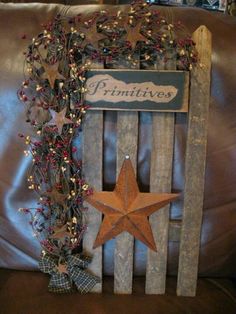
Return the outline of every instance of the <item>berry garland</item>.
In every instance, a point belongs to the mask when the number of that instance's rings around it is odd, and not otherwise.
[[[159,59],[167,63],[171,51],[171,56],[175,55],[177,70],[191,70],[197,61],[197,55],[194,43],[189,36],[183,36],[183,25],[179,22],[173,24],[169,23],[156,9],[150,9],[150,5],[142,1],[134,1],[127,12],[120,11],[111,13],[104,10],[88,16],[78,15],[74,17],[64,17],[57,15],[54,20],[44,25],[43,30],[30,44],[26,53],[25,63],[26,67],[26,77],[18,93],[20,99],[26,106],[27,121],[32,125],[36,135],[31,137],[20,134],[28,147],[24,155],[32,155],[32,165],[28,177],[29,188],[38,194],[39,199],[36,208],[20,208],[22,212],[31,215],[30,223],[42,247],[42,253],[39,266],[42,271],[52,275],[48,290],[56,292],[64,292],[71,291],[75,285],[81,293],[87,292],[100,280],[85,271],[90,260],[80,254],[81,250],[81,240],[86,227],[83,213],[86,209],[83,205],[83,199],[93,191],[83,179],[82,165],[75,143],[81,131],[82,121],[88,107],[85,100],[86,90],[86,73],[96,62],[106,68],[115,68],[123,61],[125,67],[154,68]]]

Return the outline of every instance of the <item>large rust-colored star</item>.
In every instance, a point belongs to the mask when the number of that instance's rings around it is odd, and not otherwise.
[[[147,40],[140,32],[142,22],[141,21],[137,23],[135,27],[128,25],[128,23],[125,23],[126,26],[125,27],[126,33],[127,31],[126,41],[129,41],[132,47],[132,49],[134,49],[138,41],[144,41],[146,42]]]
[[[63,76],[58,72],[59,62],[57,62],[54,64],[52,64],[52,65],[45,62],[42,62],[42,64],[44,68],[45,71],[42,76],[43,78],[48,79],[50,85],[52,89],[54,88],[55,80],[58,79],[65,79],[65,77]]]
[[[45,125],[55,125],[57,127],[59,135],[60,134],[62,133],[63,126],[66,124],[72,124],[73,122],[73,121],[65,117],[67,108],[65,107],[62,111],[58,112],[55,111],[51,109],[49,109],[50,113],[52,117],[52,119]]]
[[[98,33],[97,30],[97,26],[96,22],[94,23],[93,23],[91,27],[87,29],[84,28],[83,31],[85,38],[83,40],[82,45],[83,49],[86,45],[91,44],[94,48],[98,49],[98,42],[101,40],[106,38],[102,33]]]
[[[95,192],[85,200],[105,215],[101,226],[93,247],[95,248],[124,231],[128,231],[133,236],[141,241],[153,250],[157,250],[150,225],[148,220],[148,216],[172,201],[176,199],[179,195],[177,194],[170,194],[164,193],[160,194],[156,193],[140,193],[135,177],[135,173],[130,160],[127,156],[122,166],[115,188],[113,192]]]

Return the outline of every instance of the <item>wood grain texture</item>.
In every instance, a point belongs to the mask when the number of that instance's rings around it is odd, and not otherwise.
[[[151,166],[150,189],[151,192],[171,192],[172,163],[174,136],[174,114],[170,113],[153,114],[153,138],[151,160]],[[146,294],[161,294],[165,293],[165,281],[166,275],[167,253],[168,232],[169,214],[169,205],[161,209],[157,212],[150,216],[150,221],[157,248],[157,253],[156,253],[148,249],[147,258],[146,281]]]
[[[174,126],[175,118],[173,113],[153,113],[152,132],[153,139],[152,144],[151,160],[150,183],[150,192],[165,192],[167,193],[171,191],[172,167],[174,140]],[[150,216],[150,221],[157,249],[157,253],[150,250],[147,251],[146,281],[145,290],[146,294],[164,294],[165,292],[167,257],[168,236],[169,214],[169,204]],[[159,62],[159,68],[164,67],[169,70],[175,70],[176,66],[176,59],[171,51],[169,54],[169,59],[166,64]]]
[[[185,168],[185,180],[184,195],[183,218],[181,234],[180,251],[177,290],[177,295],[186,296],[196,296],[196,291],[198,267],[199,251],[202,216],[204,190],[205,168],[208,117],[210,93],[211,50],[211,34],[205,26],[201,26],[194,32],[193,36],[199,55],[200,61],[199,66],[192,71],[191,79],[190,98],[190,104],[188,120],[188,129]]]
[[[114,261],[114,292],[118,294],[132,294],[133,265],[134,243],[134,238],[128,232],[122,232],[116,239],[116,243]],[[133,165],[135,171],[136,171],[137,163],[136,161],[137,157],[138,129],[138,112],[118,112],[117,123],[117,175],[118,175],[124,159],[126,155],[129,155]]]
[[[103,145],[103,111],[87,111],[84,122],[83,131],[83,171],[85,175],[85,179],[95,190],[100,191],[102,190],[102,167]],[[97,235],[101,222],[102,218],[102,214],[98,211],[88,204],[88,210],[86,213],[86,218],[87,230],[84,235],[83,242],[83,246],[84,252],[92,256],[93,257],[92,262],[89,266],[89,270],[94,274],[98,276],[102,281],[102,245],[94,250],[93,245]],[[102,284],[98,284],[93,288],[92,292],[102,292]]]

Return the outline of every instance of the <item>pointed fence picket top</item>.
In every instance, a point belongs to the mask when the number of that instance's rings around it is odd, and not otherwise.
[[[200,26],[193,34],[192,38],[196,44],[196,46],[199,56],[199,65],[191,72],[190,101],[190,105],[188,117],[188,128],[186,152],[185,163],[185,176],[184,199],[180,248],[178,277],[177,294],[183,296],[195,296],[196,292],[200,240],[204,191],[206,151],[207,139],[208,116],[210,96],[210,83],[211,63],[212,45],[211,34],[205,26]]]

